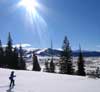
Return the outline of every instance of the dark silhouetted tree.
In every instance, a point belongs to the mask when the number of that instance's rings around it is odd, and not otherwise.
[[[40,71],[41,70],[40,66],[38,62],[37,56],[33,53],[33,69],[31,70],[36,71]]]
[[[22,47],[20,45],[19,54],[19,69],[24,70],[26,70],[26,65],[23,55],[24,53]]]
[[[4,54],[5,62],[5,66],[8,68],[14,69],[18,69],[18,52],[17,48],[13,48],[12,44],[13,46],[12,41],[12,40],[10,32],[9,32],[8,36],[8,40],[7,45],[5,51],[5,56]]]
[[[49,72],[54,73],[55,71],[55,65],[53,61],[53,59],[52,57],[50,64]]]
[[[97,78],[100,78],[100,68],[98,66],[96,69],[96,73],[95,73]]]
[[[1,40],[0,41],[0,67],[3,67],[4,65],[4,53]]]
[[[7,49],[10,49],[8,50],[12,52],[12,47],[13,49],[12,44],[12,40],[10,32],[8,34],[8,38]]]
[[[84,61],[82,53],[81,48],[80,49],[78,60],[77,64],[78,66],[77,74],[81,76],[85,76],[86,75],[85,71],[84,64],[85,61]]]
[[[55,71],[55,65],[53,61],[53,44],[51,39],[51,59],[49,68],[49,72],[54,73]]]
[[[49,72],[49,62],[47,61],[45,61],[45,72]]]
[[[65,74],[73,74],[72,60],[72,53],[71,48],[69,44],[69,42],[66,36],[65,37],[63,43],[62,50],[63,50],[61,54],[60,67],[60,73]]]
[[[19,60],[18,54],[18,50],[15,46],[13,53],[13,58],[12,56],[13,61],[13,65],[12,63],[13,66],[13,69],[19,69],[18,64],[18,58]]]
[[[9,31],[8,38],[7,46],[5,52],[5,62],[8,68],[13,68],[13,65],[12,65],[14,61],[13,62],[12,56],[13,58],[13,54],[12,47],[13,49],[12,45],[12,41],[11,36]]]

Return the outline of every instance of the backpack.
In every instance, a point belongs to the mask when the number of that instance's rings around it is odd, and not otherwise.
[[[11,81],[11,76],[9,78]]]

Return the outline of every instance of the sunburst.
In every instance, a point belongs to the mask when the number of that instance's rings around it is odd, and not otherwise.
[[[27,12],[31,14],[32,13],[34,13],[35,14],[37,10],[36,9],[39,5],[36,0],[21,0],[18,5],[24,7],[27,11]]]

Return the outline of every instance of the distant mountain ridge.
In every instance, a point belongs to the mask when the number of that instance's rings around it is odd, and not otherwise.
[[[53,53],[53,56],[55,56],[59,57],[60,56],[62,51],[57,49],[53,49],[53,50],[50,48],[47,48],[43,49],[35,49],[31,50],[33,49],[30,50],[24,49],[27,57],[28,54],[29,56],[32,55],[33,50],[35,53],[36,54],[40,56],[51,56]],[[98,51],[90,51],[86,50],[88,51],[83,50],[82,52],[84,57],[100,57],[100,52]],[[72,51],[72,56],[77,57],[79,54],[79,50],[76,50]]]

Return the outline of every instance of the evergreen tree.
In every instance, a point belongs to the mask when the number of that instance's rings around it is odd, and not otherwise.
[[[49,72],[49,65],[48,61],[45,61],[45,72]]]
[[[8,50],[12,52],[12,47],[13,49],[12,44],[12,40],[10,32],[8,34],[8,41],[7,46]]]
[[[49,72],[54,73],[55,71],[55,65],[53,61],[53,44],[51,39],[51,59],[49,68]]]
[[[96,69],[96,77],[99,78],[100,78],[100,68],[98,66]]]
[[[9,32],[8,36],[8,40],[6,49],[5,50],[5,57],[4,55],[5,59],[5,66],[8,68],[14,69],[18,69],[18,53],[17,48],[13,48],[12,44],[12,40],[10,32]]]
[[[13,53],[13,58],[12,56],[13,62],[12,64],[13,68],[14,69],[18,69],[18,58],[19,60],[18,54],[18,50],[15,46]]]
[[[77,74],[81,76],[85,76],[86,75],[84,65],[84,61],[83,56],[81,51],[81,47],[80,50],[78,60],[77,65],[78,63],[78,69]]]
[[[66,36],[65,37],[63,43],[62,50],[63,50],[61,54],[60,67],[60,73],[65,74],[73,74],[72,61],[72,53],[71,48],[69,44],[69,42]]]
[[[49,72],[54,73],[55,71],[55,65],[53,61],[53,59],[52,57],[50,64]]]
[[[33,53],[33,69],[31,70],[36,71],[40,71],[41,70],[40,66],[38,62],[37,56]]]
[[[4,65],[4,53],[1,40],[0,41],[0,67],[3,67]]]
[[[26,70],[26,65],[25,61],[23,57],[23,50],[21,46],[20,45],[19,54],[19,69]]]
[[[12,64],[13,62],[13,58],[12,60],[13,53],[12,49],[13,49],[12,45],[12,41],[11,36],[9,31],[8,38],[7,46],[5,52],[5,64],[6,64],[8,68],[13,68]]]

